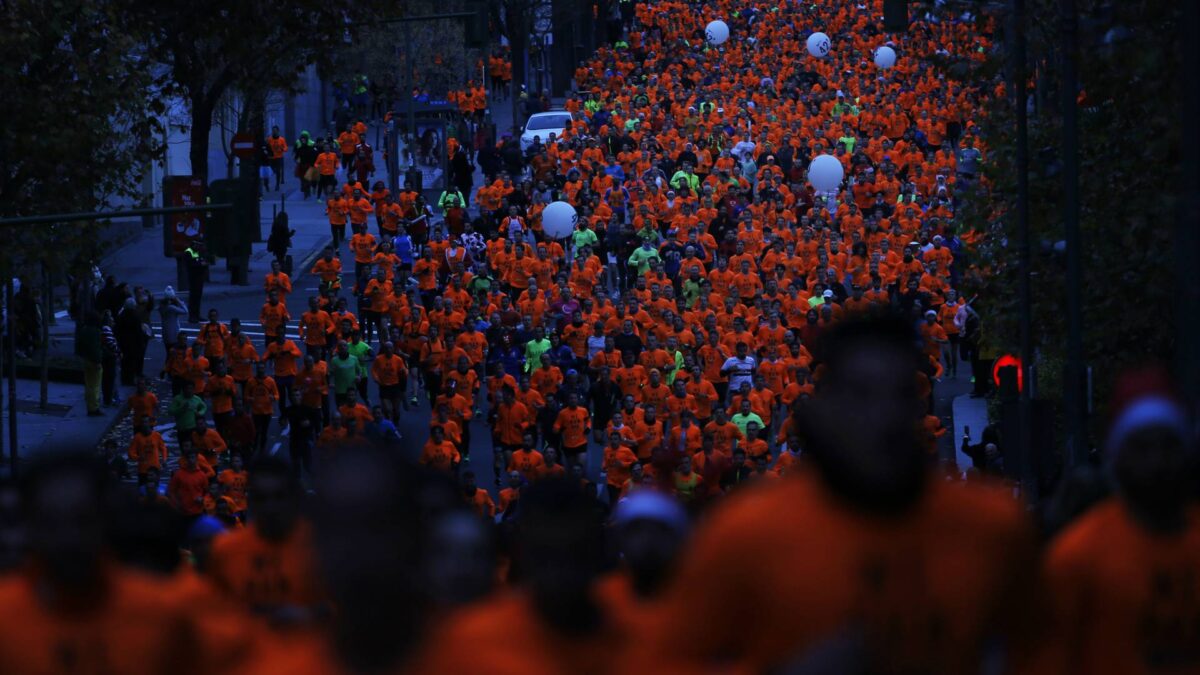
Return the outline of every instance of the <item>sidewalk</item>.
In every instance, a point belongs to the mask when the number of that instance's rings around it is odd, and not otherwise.
[[[49,387],[50,410],[43,411],[38,408],[40,382],[22,379],[17,381],[18,437],[21,459],[27,460],[49,450],[61,447],[81,449],[94,447],[105,434],[127,411],[126,405],[103,409],[103,417],[88,417],[81,384],[50,382]],[[274,214],[280,207],[279,195],[283,194],[290,227],[297,232],[293,238],[294,280],[304,274],[331,239],[323,205],[314,199],[304,200],[293,177],[290,184],[285,184],[283,193],[269,193],[259,207],[265,240]],[[163,255],[161,229],[142,230],[133,240],[109,253],[101,265],[102,273],[134,286],[143,286],[159,299],[167,285],[177,286],[176,260]],[[204,290],[204,307],[217,307],[236,299],[244,303],[260,304],[263,293],[262,278],[269,270],[271,258],[265,243],[253,244],[248,286],[232,286],[226,265],[220,261],[212,267],[210,280]],[[50,326],[52,354],[73,355],[75,323],[63,312],[56,313],[56,322]],[[144,373],[151,377],[159,372],[166,358],[157,313],[154,317],[155,338],[147,349]],[[122,400],[129,395],[128,388],[118,387]],[[4,431],[4,444],[7,448],[7,427]]]
[[[274,217],[282,208],[289,214],[289,227],[297,232],[292,238],[293,282],[298,282],[331,239],[323,201],[304,199],[297,181],[288,171],[282,192],[266,192],[260,204],[260,225],[263,243],[252,244],[247,286],[233,285],[226,263],[220,260],[212,266],[204,291],[204,308],[219,307],[224,321],[231,317],[231,307],[247,308],[262,303],[262,278],[269,270],[272,258],[265,246]],[[38,408],[40,382],[33,380],[17,380],[18,447],[23,462],[58,447],[92,448],[127,415],[126,405],[103,409],[104,417],[87,417],[82,384],[50,382],[48,410]],[[176,259],[163,255],[162,226],[135,231],[131,239],[108,253],[100,265],[102,273],[134,286],[143,286],[159,299],[168,285],[174,286],[185,301],[187,293],[180,288]],[[72,355],[75,324],[62,310],[51,327],[52,355]],[[156,313],[154,327],[156,336],[147,349],[144,373],[152,377],[159,372],[166,357]],[[511,104],[506,101],[489,100],[490,110],[501,138],[511,125]],[[256,338],[257,309],[253,316],[240,312],[249,335]],[[386,163],[378,161],[375,179],[387,181]],[[296,283],[297,295],[313,292],[307,282]],[[222,177],[221,165],[214,163],[210,168],[214,178]],[[474,187],[484,184],[482,172],[476,172]],[[123,400],[129,396],[128,388],[117,387]],[[7,451],[8,428],[4,428],[4,444]],[[190,334],[196,329],[185,324],[184,331]],[[371,125],[371,137],[375,136],[375,125]]]
[[[987,398],[972,398],[968,393],[954,397],[952,410],[953,426],[952,430],[955,455],[959,470],[964,472],[973,466],[973,461],[961,451],[961,441],[966,427],[970,428],[970,444],[978,444],[981,440],[983,431],[988,424]]]

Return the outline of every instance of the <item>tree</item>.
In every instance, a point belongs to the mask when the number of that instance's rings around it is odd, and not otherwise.
[[[403,101],[408,68],[405,59],[404,41],[407,33],[413,39],[412,52],[414,56],[415,86],[437,98],[444,98],[449,91],[462,88],[467,81],[480,77],[476,65],[481,56],[478,50],[464,48],[464,24],[463,20],[448,19],[410,24],[396,23],[367,24],[350,44],[336,51],[324,74],[337,83],[349,83],[364,75],[388,100]],[[469,0],[411,0],[403,4],[403,16],[417,16],[470,11],[472,4]]]
[[[99,210],[139,194],[141,174],[150,161],[161,156],[165,137],[158,118],[165,110],[159,84],[148,62],[137,25],[129,23],[119,0],[9,0],[0,14],[0,84],[9,95],[0,99],[0,217]],[[53,275],[62,273],[68,265],[93,260],[101,248],[100,223],[91,222],[6,228],[0,248],[0,271],[5,283],[18,274],[42,292],[41,405],[47,404],[47,328]]]
[[[9,0],[0,16],[4,39],[0,41],[0,84],[9,95],[0,100],[0,216],[13,216],[52,212],[92,210],[138,193],[140,176],[148,161],[161,155],[164,138],[157,116],[166,111],[135,26],[130,25],[116,0]],[[5,251],[12,252],[14,243],[25,242],[37,247],[45,243],[34,229],[5,232]]]
[[[1181,150],[1180,90],[1185,85],[1179,59],[1180,5],[1142,0],[1120,3],[1080,0],[1081,42],[1079,109],[1083,259],[1084,357],[1093,370],[1094,396],[1101,421],[1113,378],[1124,368],[1148,357],[1170,361],[1176,350],[1172,226],[1175,222]],[[1039,73],[1032,99],[1038,104],[1030,119],[1031,174],[1030,228],[1033,245],[1033,318],[1039,397],[1055,399],[1062,394],[1058,369],[1065,359],[1065,264],[1055,245],[1063,239],[1061,188],[1061,83],[1058,76],[1057,0],[1028,1],[1030,71]],[[963,226],[984,236],[974,255],[971,285],[986,299],[988,330],[996,350],[1017,349],[1018,283],[1015,253],[1016,221],[1009,215],[1016,196],[1015,169],[1014,101],[999,96],[979,125],[988,149],[985,173],[991,189],[987,198],[980,194],[961,215]],[[1000,74],[1005,54],[998,53],[979,67],[957,71],[966,83]],[[1143,36],[1133,47],[1112,43],[1135,25]]]
[[[192,113],[190,157],[193,175],[207,178],[209,142],[213,114],[225,94],[232,89],[240,90],[249,101],[265,96],[270,89],[293,90],[299,74],[309,65],[327,63],[336,50],[345,48],[346,41],[359,31],[363,21],[379,17],[389,5],[381,0],[295,0],[284,5],[263,0],[203,0],[143,3],[131,0],[133,20],[147,25],[151,35],[150,52],[154,60],[168,67],[173,92],[187,99]],[[262,129],[244,129],[259,133]]]

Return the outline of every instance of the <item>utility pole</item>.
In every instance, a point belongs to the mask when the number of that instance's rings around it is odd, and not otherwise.
[[[1032,341],[1031,257],[1029,222],[1029,165],[1026,70],[1025,0],[1011,0],[1010,24],[1012,65],[1011,70],[1015,98],[1017,193],[1016,212],[1019,236],[1018,250],[1019,284],[1019,323],[1021,364],[1018,412],[1018,438],[1021,463],[1023,490],[1027,503],[1036,500],[1037,475],[1032,439],[1032,403],[1031,399],[1033,354]]]
[[[1177,345],[1180,383],[1194,423],[1200,411],[1200,341],[1195,340],[1200,328],[1200,267],[1195,264],[1200,258],[1200,158],[1192,151],[1182,152],[1179,197],[1180,202],[1174,241],[1179,289],[1176,322]],[[1200,28],[1200,2],[1182,2],[1183,25],[1179,32],[1181,43],[1175,46],[1183,56],[1182,73],[1200,73],[1200,52],[1187,42]],[[1185,85],[1181,89],[1182,107],[1178,121],[1182,129],[1182,148],[1196,148],[1200,141],[1200,131],[1195,124],[1200,112],[1200,88]]]
[[[16,409],[17,398],[15,345],[14,290],[11,270],[5,272],[4,284],[5,288],[6,330],[9,338],[5,347],[6,353],[6,360],[9,364],[8,383],[9,460],[10,464],[10,474],[15,477],[18,471],[17,407]]]
[[[1080,224],[1078,105],[1076,98],[1078,91],[1078,24],[1076,0],[1060,0],[1060,11],[1063,135],[1063,177],[1064,222],[1067,266],[1066,279],[1067,339],[1064,390],[1067,466],[1078,466],[1086,462],[1088,453],[1086,424],[1085,375],[1082,330],[1082,248]]]

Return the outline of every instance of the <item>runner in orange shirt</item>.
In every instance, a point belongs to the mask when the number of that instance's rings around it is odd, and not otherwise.
[[[394,353],[394,345],[389,341],[382,344],[380,352],[372,361],[370,370],[373,380],[378,384],[381,405],[384,413],[394,423],[398,422],[401,408],[408,410],[408,402],[405,396],[408,378],[408,371],[403,358]]]
[[[1105,464],[1116,486],[1116,494],[1087,510],[1056,537],[1043,561],[1044,587],[1049,594],[1053,623],[1038,659],[1038,673],[1072,672],[1148,674],[1171,672],[1196,672],[1200,665],[1193,619],[1200,614],[1200,590],[1194,582],[1200,563],[1200,510],[1195,505],[1190,477],[1195,453],[1194,434],[1184,408],[1174,397],[1168,374],[1158,369],[1129,373],[1117,380],[1114,396],[1115,414],[1105,446]]]
[[[257,630],[235,613],[213,614],[197,594],[182,597],[174,581],[121,567],[106,550],[105,509],[115,502],[105,489],[103,472],[91,458],[71,456],[37,462],[23,471],[22,509],[27,533],[28,564],[0,579],[0,667],[6,673],[61,673],[74,672],[142,674],[224,672],[235,666],[253,641]],[[210,630],[209,618],[224,623],[220,631]]]
[[[325,603],[317,587],[310,527],[301,517],[299,508],[300,488],[287,464],[275,458],[261,458],[250,468],[247,491],[250,511],[254,514],[251,526],[231,531],[214,540],[209,560],[208,573],[217,587],[247,609],[285,626],[309,623]]]
[[[851,654],[859,663],[936,672],[966,672],[979,663],[983,634],[1006,635],[1009,654],[1019,663],[1036,631],[1029,574],[1034,542],[1019,506],[1007,495],[952,486],[930,476],[915,432],[920,411],[913,408],[914,334],[904,319],[840,323],[827,339],[821,392],[801,414],[816,472],[764,486],[715,514],[684,560],[679,579],[634,671],[703,672],[715,658],[755,671],[794,663],[808,652],[849,638],[862,646]],[[971,520],[972,545],[966,548],[950,531],[966,517]],[[705,584],[735,569],[757,582]],[[733,634],[726,628],[730,619],[743,628]],[[970,570],[970,583],[963,584],[962,570]]]
[[[579,673],[584,675],[619,672],[616,660],[626,636],[591,591],[601,557],[601,531],[592,500],[566,480],[545,480],[523,489],[521,496],[521,526],[516,529],[518,560],[513,563],[525,571],[522,584],[510,592],[498,593],[452,616],[429,638],[415,667],[418,672],[443,673]],[[461,647],[467,644],[474,645],[469,651]]]
[[[570,392],[567,396],[566,406],[559,412],[552,427],[556,433],[561,434],[562,443],[561,448],[565,460],[571,463],[578,463],[585,460],[580,458],[587,452],[588,437],[590,433],[590,412],[585,408],[579,405],[579,398],[576,392]]]

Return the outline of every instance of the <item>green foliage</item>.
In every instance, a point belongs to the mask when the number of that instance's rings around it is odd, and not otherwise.
[[[1097,19],[1100,1],[1081,1],[1079,82],[1087,97],[1079,106],[1081,225],[1083,241],[1084,346],[1086,362],[1094,369],[1095,403],[1104,405],[1113,378],[1123,367],[1150,359],[1170,362],[1175,350],[1172,229],[1175,222],[1181,126],[1179,92],[1184,83],[1177,52],[1180,5],[1146,0],[1112,4],[1112,18]],[[1061,92],[1056,0],[1029,0],[1028,69],[1037,74],[1035,98],[1043,104],[1029,119],[1034,341],[1043,385],[1061,384],[1053,370],[1065,360],[1065,260],[1052,246],[1063,239],[1062,175],[1054,170],[1061,159]],[[988,150],[986,174],[992,185],[990,200],[981,199],[963,214],[963,226],[987,235],[975,252],[976,272],[969,283],[986,299],[989,337],[995,350],[1016,351],[1019,338],[1015,148],[1015,118],[1011,99],[997,99],[981,124]],[[1105,47],[1103,36],[1114,25],[1135,28],[1131,42]],[[976,78],[999,72],[1005,53],[1001,50],[987,63],[965,77]],[[1042,387],[1039,395],[1053,398],[1055,386]]]
[[[0,14],[0,87],[9,94],[0,99],[0,216],[96,210],[139,194],[139,177],[149,161],[161,154],[164,137],[156,116],[165,110],[152,70],[148,68],[139,32],[125,20],[117,0],[9,0]],[[3,234],[5,262],[60,262],[65,251],[84,256],[95,253],[97,224],[8,227]]]
[[[406,25],[398,23],[364,25],[353,41],[337,50],[323,73],[334,82],[349,83],[363,75],[376,84],[390,97],[401,101],[408,73],[405,44],[407,29],[412,39],[413,68],[416,86],[438,98],[443,97],[451,90],[460,89],[470,80],[480,81],[478,60],[487,56],[479,50],[464,48],[464,21],[448,19]],[[470,0],[411,0],[403,5],[403,16],[416,16],[469,11],[472,7]]]
[[[261,0],[193,0],[186,2],[144,2],[128,0],[130,20],[147,27],[152,59],[168,68],[171,85],[168,90],[189,100],[192,114],[191,157],[193,175],[207,176],[208,135],[214,110],[223,95],[232,88],[245,93],[248,98],[262,97],[268,90],[291,90],[296,86],[297,78],[310,64],[328,64],[336,51],[346,47],[346,39],[358,33],[364,21],[386,15],[395,5],[381,0],[296,0],[283,4]]]

